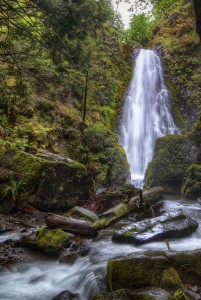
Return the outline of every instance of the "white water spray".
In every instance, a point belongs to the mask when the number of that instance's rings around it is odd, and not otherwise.
[[[142,187],[145,171],[148,164],[152,160],[156,138],[170,134],[174,134],[178,132],[171,115],[171,106],[169,92],[166,87],[164,82],[162,66],[159,58],[154,51],[150,50],[141,49],[136,59],[135,68],[125,101],[124,114],[122,124],[121,142],[126,152],[128,161],[130,165],[131,177],[133,184],[137,187]]]

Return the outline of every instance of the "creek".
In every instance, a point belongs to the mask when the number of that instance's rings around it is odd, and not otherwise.
[[[0,299],[5,300],[49,300],[64,290],[69,290],[80,295],[80,299],[85,300],[91,300],[94,294],[106,289],[105,283],[106,267],[108,259],[120,255],[128,254],[137,251],[144,251],[148,249],[157,250],[168,250],[164,240],[149,243],[139,246],[115,243],[111,241],[111,232],[123,223],[127,224],[133,220],[126,219],[119,222],[114,226],[101,231],[98,237],[94,239],[89,239],[85,241],[91,246],[91,251],[87,257],[80,258],[73,264],[62,264],[55,260],[50,260],[42,256],[33,256],[33,261],[15,264],[6,269],[0,269]],[[179,196],[166,196],[163,201],[165,210],[172,212],[181,209],[188,215],[195,219],[200,225],[201,215],[201,204],[197,201],[181,201]],[[178,239],[169,239],[171,250],[179,251],[192,250],[200,248],[201,238],[201,225],[195,233],[187,237]],[[20,238],[18,232],[15,238]],[[9,234],[5,237],[9,239]],[[12,234],[11,238],[15,237]]]

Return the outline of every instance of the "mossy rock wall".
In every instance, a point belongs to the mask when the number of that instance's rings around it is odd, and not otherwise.
[[[186,175],[182,185],[182,195],[186,198],[191,198],[200,197],[201,195],[201,165],[195,164],[190,166],[186,173]]]
[[[200,38],[196,32],[196,22],[195,13],[193,5],[193,1],[183,1],[183,2],[178,10],[163,16],[154,29],[153,42],[153,47],[157,49],[163,58],[164,73],[166,78],[167,85],[171,93],[173,105],[173,115],[178,126],[181,126],[188,130],[193,128],[195,122],[201,112],[201,62],[200,58],[201,52],[201,47]]]
[[[118,139],[116,135],[104,126],[100,124],[96,124],[88,127],[84,132],[82,140],[82,144],[80,148],[81,157],[81,161],[87,168],[90,172],[94,180],[95,187],[108,186],[118,183],[125,180],[129,173],[129,164],[128,164],[125,152],[122,146],[118,144]]]
[[[153,160],[148,167],[145,180],[146,184],[152,186],[157,183],[165,187],[167,193],[181,192],[182,181],[183,183],[182,192],[184,196],[190,198],[198,196],[199,183],[194,183],[199,181],[199,175],[197,178],[193,173],[199,174],[198,170],[195,173],[195,167],[190,168],[191,164],[200,164],[201,160],[201,87],[201,53],[200,28],[200,22],[199,18],[200,12],[200,1],[183,0],[177,10],[164,14],[162,18],[158,21],[153,33],[153,47],[157,49],[162,59],[166,84],[170,91],[172,102],[172,111],[173,117],[177,125],[181,130],[191,136],[191,139],[175,140],[176,150],[171,140],[169,139],[170,144],[164,147],[161,143],[162,140],[157,142],[155,155]],[[197,158],[191,155],[193,147],[192,140],[198,151]]]
[[[182,181],[185,174],[190,165],[197,162],[198,152],[198,148],[194,142],[188,136],[182,135],[170,135],[165,137],[159,138],[156,143],[155,149],[155,153],[153,159],[149,164],[145,176],[145,185],[149,187],[160,186],[165,187],[165,192],[170,194],[177,193],[181,192]]]
[[[75,206],[88,190],[91,183],[90,178],[85,167],[81,164],[71,160],[63,162],[64,161],[53,161],[38,157],[37,156],[20,151],[14,150],[10,150],[0,152],[0,166],[15,172],[19,174],[20,178],[27,184],[26,189],[26,193],[22,193],[22,200],[30,203],[34,206],[42,210],[67,208]]]

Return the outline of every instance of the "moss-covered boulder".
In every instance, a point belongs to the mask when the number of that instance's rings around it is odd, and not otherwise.
[[[50,230],[45,227],[41,227],[36,233],[32,233],[31,235],[27,236],[25,236],[22,238],[20,243],[24,246],[28,247],[28,248],[41,251],[49,255],[58,257],[63,249],[63,247],[66,247],[69,243],[69,239],[67,233],[66,233],[60,229],[56,229]]]
[[[200,197],[201,195],[201,165],[195,164],[194,164],[190,166],[190,167],[187,171],[182,186],[182,195],[187,198],[193,198]]]
[[[180,193],[181,191],[182,181],[185,174],[190,165],[197,162],[198,148],[194,142],[187,136],[183,135],[170,135],[165,137],[159,138],[156,142],[155,151],[153,159],[149,164],[145,176],[145,186],[151,187],[159,185],[165,188],[165,192],[170,194],[175,193]]]
[[[86,169],[83,165],[74,161],[67,159],[59,159],[58,157],[53,159],[43,158],[17,150],[0,151],[0,167],[8,169],[17,173],[26,185],[26,193],[22,193],[22,201],[27,201],[36,207],[42,210],[59,209],[63,209],[75,206],[88,190],[91,182]]]
[[[109,130],[104,126],[100,124],[91,125],[84,131],[82,140],[82,144],[80,149],[81,153],[81,161],[88,169],[90,171],[95,182],[96,187],[105,186],[109,186],[123,180],[128,176],[129,172],[129,167],[123,147],[119,145],[117,136]]]
[[[94,222],[98,220],[98,216],[96,214],[89,210],[82,207],[76,206],[74,207],[65,214],[64,216],[69,217],[76,219],[88,221]]]
[[[199,285],[201,278],[201,250],[195,250],[197,251],[177,252],[169,252],[167,253],[163,251],[147,251],[143,253],[139,252],[131,254],[126,256],[122,256],[112,259],[108,260],[107,270],[107,274],[108,284],[111,291],[114,291],[125,288],[132,289],[140,288],[148,286],[163,286],[163,279],[165,270],[167,270],[171,267],[175,269],[181,279],[182,283],[190,283],[193,285]]]
[[[164,290],[163,290],[160,288],[150,287],[152,288],[148,288],[140,289],[134,291],[125,289],[121,289],[111,293],[108,293],[96,295],[93,299],[94,300],[169,300],[170,294]]]

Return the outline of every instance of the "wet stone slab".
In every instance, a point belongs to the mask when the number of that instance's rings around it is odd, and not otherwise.
[[[141,244],[152,241],[167,238],[173,238],[185,236],[190,234],[196,230],[199,226],[197,222],[193,219],[185,215],[182,211],[179,211],[175,213],[169,213],[167,212],[162,216],[150,219],[146,219],[142,221],[133,223],[127,226],[123,227],[121,229],[114,232],[112,238],[114,241]]]

